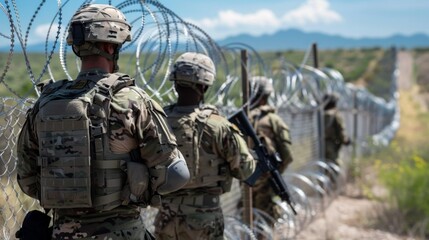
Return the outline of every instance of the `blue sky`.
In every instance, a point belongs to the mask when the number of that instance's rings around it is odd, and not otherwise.
[[[429,35],[429,0],[280,0],[265,0],[261,1],[245,0],[160,0],[160,2],[183,18],[194,23],[199,26],[215,39],[219,40],[229,36],[245,33],[253,35],[269,34],[284,29],[295,28],[309,32],[319,32],[356,38],[369,37],[384,37],[396,34],[410,35],[417,33],[424,33]],[[56,14],[58,0],[46,0],[34,22],[30,33],[29,44],[41,42],[45,40],[47,28]],[[30,20],[41,0],[9,0],[8,3],[12,12],[14,12],[12,3],[16,2],[18,17],[14,14],[14,19],[19,20],[23,36]],[[5,0],[0,0],[0,35],[9,35],[9,25],[6,15],[7,9]],[[67,4],[68,11],[64,13],[64,22],[68,20],[72,14],[84,0],[70,0]],[[124,1],[106,0],[93,2],[100,3],[111,3],[115,5]],[[8,44],[8,40],[0,36],[0,45]]]

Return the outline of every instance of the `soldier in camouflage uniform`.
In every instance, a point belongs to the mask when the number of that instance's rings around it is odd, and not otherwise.
[[[344,127],[342,119],[338,114],[336,110],[336,104],[338,100],[338,96],[331,94],[326,94],[323,99],[325,105],[324,110],[324,121],[325,129],[324,127],[325,141],[325,160],[334,163],[338,165],[337,159],[340,149],[342,145],[350,145],[350,140],[346,135],[344,131]]]
[[[270,79],[264,76],[253,76],[250,81],[252,92],[251,105],[251,109],[249,113],[249,119],[255,129],[258,136],[266,147],[270,155],[271,154],[279,154],[281,161],[277,167],[279,172],[282,173],[286,170],[287,166],[293,161],[290,147],[291,143],[288,126],[276,113],[275,108],[268,104],[269,95],[273,92],[273,87]],[[275,209],[275,203],[271,200],[276,195],[270,185],[270,173],[267,172],[259,178],[252,189],[253,201],[253,207],[263,210],[271,216],[275,218],[280,217]]]
[[[255,163],[238,128],[221,115],[214,106],[203,104],[204,94],[215,78],[215,66],[210,58],[200,53],[188,52],[180,56],[176,61],[170,76],[170,80],[174,81],[174,85],[178,95],[177,103],[163,108],[168,116],[168,121],[177,137],[178,147],[185,157],[191,174],[190,181],[181,189],[163,198],[163,203],[155,220],[156,236],[161,239],[209,239],[214,240],[223,238],[224,227],[222,210],[220,206],[219,197],[222,193],[230,191],[232,178],[243,180],[249,177],[254,171]]]
[[[129,76],[118,72],[117,60],[120,47],[126,41],[131,41],[131,28],[121,11],[109,5],[91,4],[83,7],[76,12],[71,21],[67,42],[82,62],[81,71],[74,81],[65,80],[39,85],[41,92],[40,98],[29,112],[19,137],[17,146],[18,157],[17,180],[24,193],[39,200],[42,207],[46,209],[53,209],[53,228],[52,239],[154,239],[146,229],[140,215],[140,209],[156,202],[160,203],[160,196],[179,189],[189,180],[189,172],[184,159],[177,147],[175,138],[167,124],[163,109],[141,89],[137,87]]]

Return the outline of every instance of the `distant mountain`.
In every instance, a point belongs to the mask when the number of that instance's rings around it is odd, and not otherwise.
[[[424,34],[416,34],[408,36],[400,35],[399,34],[383,38],[350,38],[337,35],[332,35],[314,32],[305,32],[295,29],[290,29],[288,30],[282,30],[270,35],[253,36],[246,34],[242,34],[217,41],[222,46],[231,43],[241,43],[246,44],[259,51],[270,51],[296,49],[303,50],[307,49],[313,43],[317,43],[319,49],[354,48],[368,48],[375,47],[388,48],[394,46],[401,48],[429,47],[429,36]],[[41,43],[27,46],[27,50],[30,52],[45,52],[45,43]],[[10,47],[8,46],[0,47],[0,52],[8,52]],[[19,45],[14,48],[15,51],[22,51]],[[48,51],[50,52],[52,48],[52,42],[49,43]],[[58,52],[59,44],[56,45],[55,52]]]
[[[217,41],[221,46],[231,43],[243,43],[251,46],[257,50],[270,50],[303,49],[307,49],[313,43],[317,43],[319,49],[353,48],[365,48],[376,47],[387,48],[392,46],[409,48],[424,47],[429,47],[429,36],[424,34],[416,34],[409,36],[399,35],[399,34],[384,38],[349,38],[336,35],[330,35],[321,33],[311,32],[307,33],[296,29],[291,29],[287,30],[282,30],[270,35],[262,35],[257,37],[246,34],[243,34]]]

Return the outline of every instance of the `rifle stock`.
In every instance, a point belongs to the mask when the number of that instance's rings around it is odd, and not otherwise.
[[[254,150],[257,155],[258,159],[257,166],[254,173],[247,179],[244,182],[250,186],[254,186],[258,178],[264,173],[268,172],[271,174],[270,183],[273,189],[278,196],[290,206],[295,215],[297,214],[293,206],[287,186],[277,168],[277,164],[281,161],[279,158],[278,154],[270,155],[267,150],[258,137],[254,129],[249,120],[242,109],[231,116],[228,120],[235,125],[240,129],[242,133],[250,137],[255,145]]]

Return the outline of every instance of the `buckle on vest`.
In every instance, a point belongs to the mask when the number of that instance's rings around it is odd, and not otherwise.
[[[103,130],[105,129],[101,126],[91,126],[91,134],[93,137],[97,137],[102,135],[104,132]]]
[[[109,86],[105,84],[100,85],[102,84],[98,85],[98,90],[99,88],[98,93],[99,93],[105,96],[107,96],[111,95],[110,92],[110,86]]]

